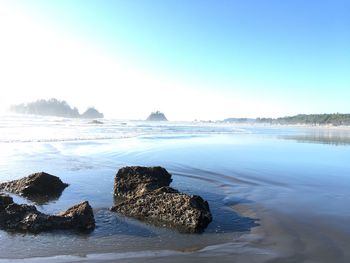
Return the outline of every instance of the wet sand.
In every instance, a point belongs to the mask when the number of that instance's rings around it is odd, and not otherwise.
[[[350,229],[348,225],[350,212],[347,208],[350,201],[350,164],[348,160],[350,149],[346,134],[336,133],[332,136],[319,136],[318,132],[298,128],[254,127],[235,128],[228,125],[201,127],[168,124],[162,128],[142,123],[136,128],[149,134],[129,138],[84,140],[70,140],[71,136],[78,138],[75,125],[71,130],[66,122],[63,128],[69,138],[49,139],[38,142],[36,137],[29,140],[11,142],[13,138],[5,138],[1,146],[0,173],[1,181],[20,178],[33,172],[42,170],[58,176],[70,185],[59,199],[40,205],[39,210],[48,213],[57,213],[82,200],[89,200],[94,209],[98,226],[94,232],[88,235],[58,232],[33,235],[11,234],[0,230],[0,262],[116,262],[243,262],[349,262]],[[215,219],[202,235],[185,235],[166,229],[156,227],[112,213],[108,209],[112,206],[113,179],[117,169],[126,165],[160,165],[166,167],[173,176],[173,187],[190,194],[198,194],[208,201]],[[87,138],[96,136],[94,129],[98,129],[98,139],[111,137],[103,128],[84,127]],[[121,135],[127,128],[134,132],[136,123],[131,127],[121,124]],[[45,119],[45,125],[53,131],[57,130],[57,122],[50,126]],[[106,122],[111,132],[120,124]],[[29,201],[15,196],[17,202],[24,203]],[[58,130],[57,134],[67,136]]]
[[[294,262],[302,262],[306,263],[317,262],[333,262],[346,263],[350,257],[350,253],[347,248],[350,241],[350,237],[349,233],[339,232],[327,222],[318,222],[316,218],[310,225],[310,219],[297,216],[292,216],[284,214],[280,214],[275,211],[270,211],[265,208],[254,205],[239,204],[232,207],[243,216],[254,218],[259,218],[260,226],[252,228],[251,232],[242,235],[231,242],[199,248],[195,247],[182,250],[153,250],[133,252],[110,253],[47,257],[41,257],[26,259],[25,262],[52,262],[56,263],[67,262],[101,262],[99,263],[120,262],[166,262],[170,263],[181,262],[212,262],[216,261],[244,263],[244,262],[263,263]],[[0,259],[0,262],[24,262],[20,259],[4,260]]]

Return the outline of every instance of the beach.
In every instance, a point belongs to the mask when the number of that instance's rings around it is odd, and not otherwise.
[[[57,213],[83,200],[88,200],[94,210],[97,226],[94,232],[87,234],[58,231],[36,235],[11,233],[0,230],[0,262],[132,262],[211,262],[215,261],[226,262],[348,262],[350,258],[347,248],[350,243],[350,228],[347,223],[350,217],[348,206],[350,199],[348,191],[350,184],[350,133],[347,128],[335,129],[309,127],[225,124],[219,123],[163,122],[159,123],[136,121],[104,120],[102,124],[92,124],[84,120],[44,117],[7,116],[0,119],[0,182],[17,179],[39,171],[44,171],[58,176],[70,185],[58,199],[37,206],[38,210],[47,213]],[[113,183],[115,174],[121,167],[130,165],[163,166],[173,175],[172,187],[189,194],[197,194],[207,200],[213,215],[213,221],[202,234],[182,234],[174,230],[155,226],[114,213],[109,210],[113,203]],[[30,203],[27,199],[11,195],[17,203]]]

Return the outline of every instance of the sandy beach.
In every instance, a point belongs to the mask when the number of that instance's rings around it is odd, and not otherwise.
[[[50,214],[59,212],[83,200],[89,200],[94,211],[97,226],[94,232],[87,234],[69,233],[62,231],[32,235],[15,234],[0,230],[1,251],[0,262],[115,262],[211,262],[215,260],[226,262],[330,262],[336,258],[338,262],[348,262],[350,257],[347,248],[350,230],[347,223],[350,215],[346,209],[349,200],[348,189],[350,182],[348,176],[350,169],[347,159],[350,153],[348,134],[333,128],[332,136],[320,136],[319,129],[307,127],[248,126],[182,123],[169,123],[161,125],[139,122],[104,121],[103,127],[97,127],[82,121],[41,118],[36,118],[34,127],[24,120],[23,125],[19,125],[19,119],[2,121],[1,130],[9,137],[0,138],[2,148],[0,165],[1,181],[20,178],[33,172],[43,170],[58,176],[69,185],[58,199],[38,206],[38,210]],[[172,187],[189,194],[197,194],[208,200],[214,220],[202,234],[182,234],[170,229],[158,227],[108,211],[113,204],[113,181],[117,170],[126,165],[159,165],[167,168],[173,177]],[[31,203],[26,199],[12,194],[17,203]],[[46,129],[44,135],[34,132],[42,125]],[[12,125],[12,121],[17,122],[17,129]],[[22,133],[15,133],[18,128]]]

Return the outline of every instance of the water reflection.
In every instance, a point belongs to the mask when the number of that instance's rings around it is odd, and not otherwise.
[[[291,140],[301,143],[313,143],[322,144],[337,145],[335,146],[342,145],[350,145],[350,130],[335,130],[329,129],[331,130],[319,130],[305,131],[305,133],[301,134],[291,135],[287,135],[279,136],[280,139]]]
[[[51,194],[53,195],[26,195],[25,198],[37,205],[46,205],[52,202],[54,202],[58,200],[61,196],[63,191],[62,192]]]

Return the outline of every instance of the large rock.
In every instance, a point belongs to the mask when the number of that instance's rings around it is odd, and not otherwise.
[[[94,108],[90,107],[92,108],[88,108],[81,116],[83,118],[91,119],[92,117],[92,119],[99,118],[104,118],[104,114],[99,112],[99,111]]]
[[[116,203],[111,210],[122,214],[152,223],[157,225],[175,228],[181,232],[192,233],[202,232],[212,220],[212,216],[209,207],[208,202],[203,200],[200,196],[191,196],[178,191],[168,186],[172,180],[171,176],[164,168],[158,167],[136,167],[126,167],[119,170],[115,179],[115,196],[124,198],[116,198]]]
[[[30,114],[46,116],[54,116],[70,118],[102,118],[105,116],[93,107],[88,108],[83,114],[79,114],[79,110],[75,107],[71,107],[66,101],[60,101],[54,98],[50,98],[52,99],[46,100],[41,99],[34,102],[25,103],[14,105],[9,108],[9,111],[22,114]]]
[[[164,168],[160,167],[153,167],[131,166],[120,168],[115,178],[114,189],[114,195],[117,196],[130,197],[139,196],[164,186],[169,186],[172,180],[170,174]]]
[[[3,183],[0,184],[0,189],[5,191],[10,192],[17,194],[21,196],[28,197],[29,199],[42,196],[43,197],[53,198],[58,198],[66,187],[69,185],[64,183],[57,177],[44,172],[38,172],[40,173],[35,173],[21,179]]]
[[[80,231],[92,231],[95,227],[95,222],[93,212],[91,207],[87,201],[81,203],[70,208],[66,211],[57,215],[48,215],[37,211],[36,206],[14,203],[12,199],[7,205],[0,206],[0,228],[9,231],[26,232],[37,233],[47,231],[67,229],[72,229]],[[5,196],[0,194],[0,200],[10,200]]]
[[[156,190],[147,194],[124,200],[112,207],[112,211],[118,212],[124,215],[132,217],[152,223],[157,225],[170,227],[186,233],[198,233],[204,230],[212,220],[212,216],[210,212],[208,203],[199,196],[190,196],[186,194],[180,193],[171,188],[166,187],[161,190]]]
[[[168,121],[164,114],[165,113],[163,113],[159,111],[155,111],[157,112],[152,112],[148,117],[146,120],[147,121]]]

